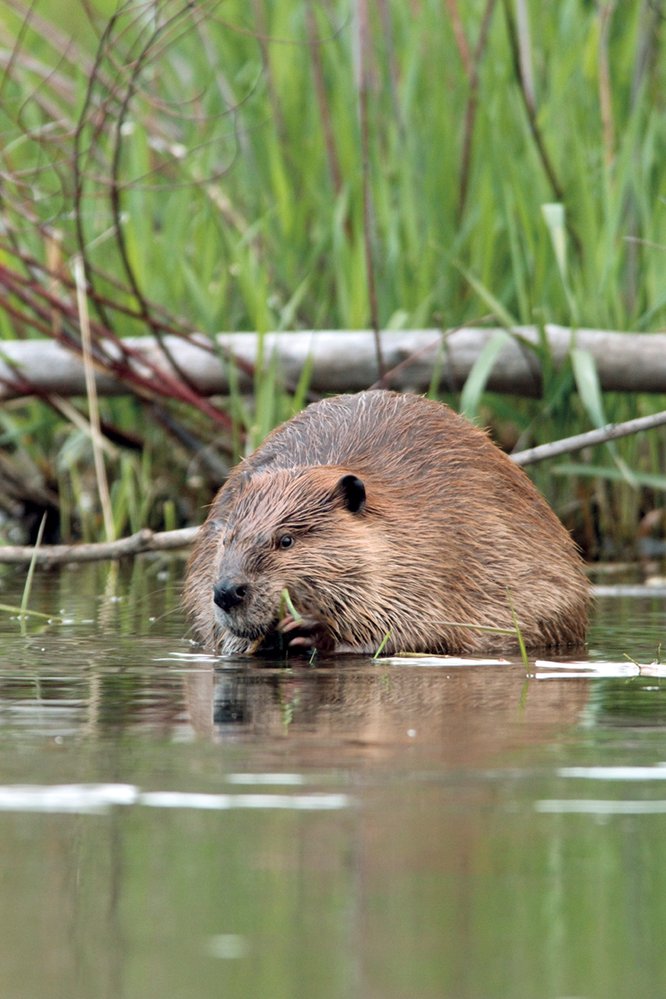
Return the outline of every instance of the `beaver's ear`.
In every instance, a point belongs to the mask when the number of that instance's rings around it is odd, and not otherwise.
[[[366,492],[364,484],[359,478],[352,474],[347,474],[341,478],[337,484],[336,490],[341,497],[345,506],[350,512],[355,513],[359,512],[364,508],[366,500]]]

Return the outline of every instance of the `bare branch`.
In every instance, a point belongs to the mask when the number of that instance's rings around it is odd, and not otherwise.
[[[527,57],[521,54],[521,42],[525,42],[525,35],[520,36],[509,0],[504,0],[504,9],[508,35],[518,87],[525,109],[528,123],[535,147],[555,199],[562,204],[568,204],[564,187],[556,171],[546,145],[538,119],[537,108],[534,102],[535,96],[531,88],[531,82],[525,78],[525,69],[528,64]],[[568,216],[566,222],[569,234],[579,256],[582,256],[582,241]]]
[[[154,532],[145,528],[128,537],[109,542],[43,546],[35,550],[34,546],[8,546],[0,547],[0,563],[11,564],[28,564],[34,558],[38,565],[52,566],[75,562],[79,563],[121,558],[147,552],[159,552],[179,549],[190,546],[198,528],[192,527],[172,531]]]
[[[604,443],[666,424],[666,410],[655,414],[637,418],[617,424],[609,424],[604,427],[514,453],[510,457],[516,464],[523,466]]]

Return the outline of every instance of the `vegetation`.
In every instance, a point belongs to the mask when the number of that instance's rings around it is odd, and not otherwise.
[[[534,0],[376,0],[257,0],[128,2],[116,10],[109,2],[0,0],[0,119],[1,125],[0,338],[51,336],[79,350],[84,292],[97,361],[127,381],[127,397],[100,401],[101,447],[111,489],[105,525],[84,399],[75,411],[59,398],[32,399],[26,371],[26,400],[0,411],[0,457],[12,464],[0,497],[6,516],[0,539],[10,540],[12,516],[31,513],[34,538],[43,508],[51,511],[46,537],[86,538],[195,521],[221,471],[210,446],[229,463],[305,399],[306,380],[292,397],[272,369],[256,369],[254,399],[203,400],[184,381],[168,385],[131,375],[114,347],[127,334],[269,329],[453,326],[467,322],[546,323],[652,332],[666,324],[666,174],[666,67],[661,53],[665,13],[659,1],[566,0],[545,7]],[[643,517],[664,506],[666,443],[657,431],[538,469],[534,476],[592,557],[632,542]],[[590,359],[576,352],[567,370],[554,370],[542,349],[543,397],[536,402],[482,394],[482,378],[469,384],[463,402],[509,446],[542,442],[601,423],[666,407],[663,399],[601,396]]]

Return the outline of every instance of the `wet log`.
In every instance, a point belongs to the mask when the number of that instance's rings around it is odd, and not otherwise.
[[[492,341],[497,351],[487,383],[488,390],[537,397],[542,391],[541,353],[547,350],[556,369],[565,364],[572,346],[587,351],[593,356],[603,390],[666,393],[666,333],[626,333],[548,325],[542,331],[534,327],[516,327],[511,334],[499,329],[463,328],[452,330],[388,330],[381,333],[387,387],[424,391],[436,376],[441,390],[461,390],[475,362]],[[158,394],[160,389],[159,370],[172,377],[177,373],[168,358],[202,395],[226,394],[229,390],[229,368],[234,364],[238,374],[231,379],[243,392],[253,387],[248,373],[262,355],[264,367],[275,363],[284,385],[295,385],[306,363],[312,363],[310,386],[314,392],[355,391],[375,384],[379,378],[373,333],[366,331],[299,331],[265,334],[262,347],[257,333],[220,334],[210,339],[199,334],[188,341],[171,335],[162,338],[169,356],[153,337],[125,338],[126,352],[109,342],[103,345],[110,364],[98,364],[97,385],[98,394],[124,394],[129,387],[110,373],[109,366],[120,360],[148,379]],[[0,341],[0,401],[17,398],[33,392],[75,396],[86,394],[81,358],[54,341]]]

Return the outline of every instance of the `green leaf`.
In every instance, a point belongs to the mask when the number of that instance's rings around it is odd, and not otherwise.
[[[565,462],[552,467],[553,474],[562,476],[598,478],[614,481],[627,481],[627,475],[622,467],[612,467],[570,462]],[[645,487],[655,490],[666,492],[666,475],[630,471],[631,484],[636,486]]]
[[[573,348],[570,353],[576,383],[581,401],[592,423],[597,427],[602,427],[608,422],[605,415],[601,389],[595,362],[590,352],[579,348]]]
[[[564,205],[560,203],[547,203],[540,206],[550,237],[559,271],[563,281],[566,282],[568,278],[565,215]]]
[[[485,345],[474,362],[461,393],[460,408],[470,420],[476,418],[481,397],[485,389],[486,384],[499,355],[504,347],[511,339],[508,333],[501,330],[495,332]]]
[[[471,286],[497,319],[507,330],[511,330],[514,326],[518,325],[513,317],[502,304],[480,280],[469,270],[462,263],[454,261],[454,264],[463,275]]]
[[[592,422],[598,427],[603,427],[609,422],[606,417],[602,393],[595,362],[589,351],[574,347],[571,351],[571,358],[574,375],[580,398]],[[608,441],[605,445],[612,456],[618,470],[620,477],[635,487],[637,483],[636,475],[620,456],[614,441]]]

